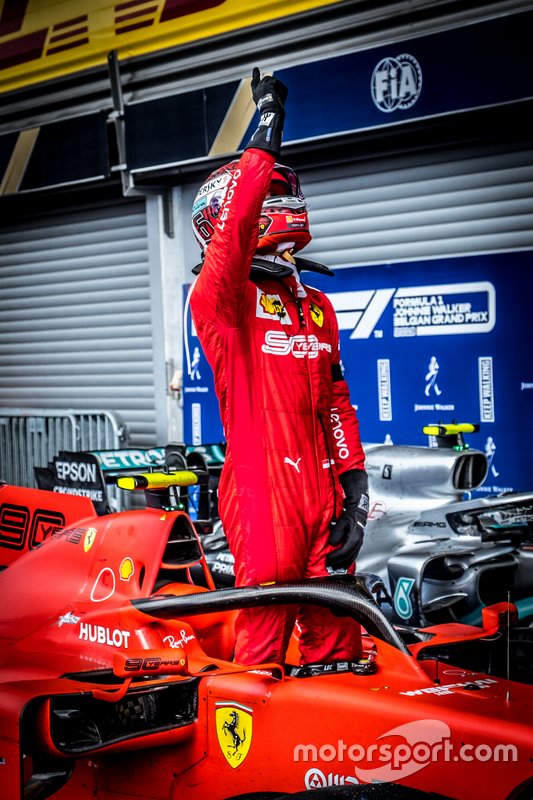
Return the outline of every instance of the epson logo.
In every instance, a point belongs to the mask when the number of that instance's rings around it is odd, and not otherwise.
[[[73,481],[87,482],[94,483],[97,479],[97,469],[96,464],[91,464],[83,462],[65,461],[56,460],[55,464],[58,479],[61,480],[69,479]]]

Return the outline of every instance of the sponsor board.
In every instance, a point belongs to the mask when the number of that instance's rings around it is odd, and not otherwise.
[[[344,372],[353,402],[357,407],[363,442],[403,445],[435,445],[422,431],[422,426],[457,421],[480,423],[480,432],[466,437],[469,446],[486,453],[490,463],[488,475],[478,494],[529,490],[530,455],[533,444],[533,380],[523,345],[530,337],[531,320],[522,298],[533,292],[533,253],[527,251],[385,265],[337,269],[335,280],[313,274],[313,285],[326,292],[334,307],[339,325]],[[279,330],[269,332],[263,348],[274,357],[315,358],[320,344],[311,337],[288,337],[280,324]],[[201,406],[204,441],[224,440],[212,378],[206,361],[201,383],[205,394],[194,398]],[[189,349],[200,343],[189,323]]]
[[[296,0],[288,8],[260,3],[243,4],[240,0],[204,0],[200,3],[184,3],[179,0],[155,0],[150,4],[111,2],[107,0],[87,0],[81,5],[75,0],[26,0],[26,2],[6,2],[0,10],[0,70],[4,91],[104,64],[110,51],[116,50],[120,56],[132,57],[205,38],[225,34],[232,30],[266,22],[273,19],[334,3],[339,0]]]

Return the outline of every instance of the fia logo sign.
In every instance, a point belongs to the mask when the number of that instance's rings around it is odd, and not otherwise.
[[[395,58],[389,57],[382,59],[375,68],[371,80],[371,92],[374,103],[378,109],[386,113],[390,113],[398,109],[403,110],[410,108],[418,99],[421,93],[422,85],[422,72],[418,61],[412,56],[408,54],[401,54]]]

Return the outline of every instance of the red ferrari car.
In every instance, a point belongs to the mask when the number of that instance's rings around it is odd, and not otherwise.
[[[148,508],[97,517],[89,499],[0,485],[0,534],[16,553],[31,541],[35,546],[0,572],[0,795],[3,800],[183,800],[220,800],[296,796],[406,799],[437,796],[463,800],[529,800],[533,795],[533,687],[463,667],[454,658],[454,648],[507,635],[515,609],[507,603],[485,609],[483,629],[452,623],[403,635],[389,623],[357,577],[213,590],[194,525],[180,507],[175,484],[193,484],[202,476],[191,471],[120,479],[130,488],[145,484]],[[296,632],[285,664],[240,665],[232,660],[234,616],[240,608],[270,603],[315,603],[358,619],[365,631],[366,657],[355,663],[298,667]],[[202,564],[208,589],[192,584],[191,567]],[[435,656],[445,647],[446,662]]]

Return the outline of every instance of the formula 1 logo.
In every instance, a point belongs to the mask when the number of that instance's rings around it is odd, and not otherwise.
[[[392,300],[392,325],[394,337],[409,337],[429,335],[459,335],[475,333],[488,333],[493,329],[496,321],[496,293],[494,285],[487,281],[364,290],[328,293],[336,313],[340,330],[351,330],[350,339],[368,339],[372,334],[376,337],[383,336],[383,331],[377,326]]]
[[[374,69],[371,81],[371,93],[374,103],[379,110],[389,114],[397,109],[404,110],[413,106],[420,96],[422,88],[422,71],[418,62],[414,57],[408,54],[402,54],[396,57],[388,57],[381,60]]]

